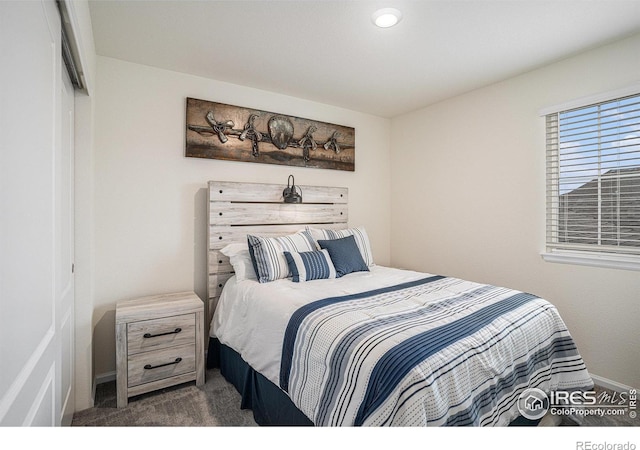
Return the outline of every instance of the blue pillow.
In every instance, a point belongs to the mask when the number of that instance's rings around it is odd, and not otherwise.
[[[336,271],[327,250],[319,250],[321,251],[299,252],[301,253],[291,252],[284,252],[294,282],[301,282],[319,279],[331,279],[336,278]]]
[[[317,241],[321,249],[327,250],[336,270],[336,277],[338,278],[353,272],[366,271],[370,271],[364,260],[353,235],[351,235],[343,238],[327,240],[321,240]]]

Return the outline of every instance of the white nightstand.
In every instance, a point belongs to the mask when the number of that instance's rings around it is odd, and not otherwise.
[[[204,304],[194,292],[182,292],[171,294],[152,296],[119,302],[116,306],[116,352],[117,374],[117,407],[126,406],[130,397],[174,385],[195,380],[198,387],[205,382],[204,359]]]

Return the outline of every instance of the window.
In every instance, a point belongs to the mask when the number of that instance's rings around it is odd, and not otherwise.
[[[575,251],[601,258],[606,255],[622,258],[635,259],[640,264],[640,93],[558,112],[546,114],[547,190],[547,229],[546,234],[547,252]]]

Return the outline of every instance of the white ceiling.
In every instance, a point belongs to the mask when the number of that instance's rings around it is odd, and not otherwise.
[[[640,0],[491,0],[315,1],[311,0],[287,1],[264,0],[258,1],[110,1],[89,0],[97,54],[271,91],[385,117],[392,117],[536,68],[581,52],[640,32]],[[395,27],[381,30],[372,24],[371,15],[378,7],[394,6],[402,11],[404,19]]]

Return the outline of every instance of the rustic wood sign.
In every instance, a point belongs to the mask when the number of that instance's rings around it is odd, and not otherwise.
[[[187,98],[186,113],[186,157],[193,157],[330,169],[355,171],[355,129],[348,127],[275,113],[190,98]]]

